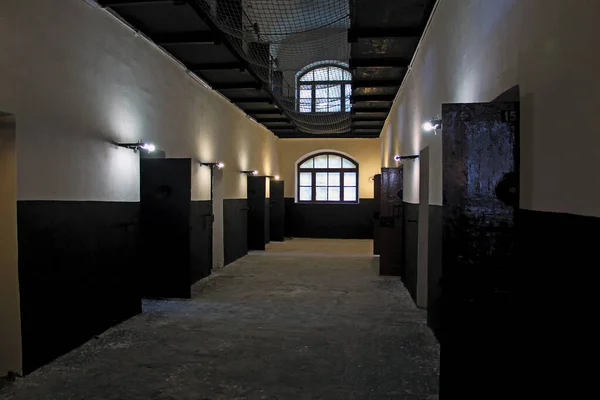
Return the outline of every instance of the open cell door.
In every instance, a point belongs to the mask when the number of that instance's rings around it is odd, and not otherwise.
[[[379,234],[380,254],[380,275],[389,275],[402,276],[403,252],[403,167],[398,168],[382,168],[381,173],[380,222]]]
[[[191,198],[191,159],[150,159],[141,158],[140,163],[140,223],[142,264],[140,269],[142,297],[155,298],[187,298],[191,297],[190,272],[190,220]]]
[[[380,230],[381,190],[381,174],[375,174],[373,180],[374,178],[374,201],[373,224],[373,255],[380,255]]]
[[[284,193],[284,181],[270,180],[270,237],[272,241],[277,241],[281,242],[284,241],[285,212]]]
[[[512,352],[513,322],[511,298],[511,283],[515,278],[516,213],[518,209],[519,195],[518,145],[519,103],[480,103],[476,104],[446,104],[442,106],[443,152],[443,227],[441,297],[441,332],[437,332],[441,343],[441,370],[440,397],[468,399],[495,398],[514,398],[511,387],[514,380],[512,376],[518,361],[511,357]]]

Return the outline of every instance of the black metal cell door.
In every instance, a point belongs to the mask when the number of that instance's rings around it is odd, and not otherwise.
[[[248,176],[247,181],[248,218],[247,229],[248,250],[265,250],[265,244],[267,240],[267,236],[266,225],[267,221],[266,208],[266,177],[254,176]]]
[[[515,396],[511,392],[512,374],[518,361],[512,358],[514,325],[511,313],[511,280],[515,279],[516,213],[518,209],[519,195],[518,145],[519,103],[479,103],[475,104],[446,104],[442,106],[443,152],[443,225],[441,299],[442,315],[440,338],[441,344],[441,397],[466,399],[497,398],[510,398]]]
[[[201,279],[210,275],[212,270],[213,258],[212,250],[213,248],[213,226],[214,222],[213,205],[213,201],[193,201],[191,204],[190,229],[190,284],[194,284]]]
[[[189,298],[191,294],[190,279],[190,218],[191,196],[191,159],[140,159],[140,224],[142,265],[140,269],[142,297],[155,298]]]
[[[380,275],[391,275],[402,276],[403,254],[403,167],[397,168],[381,168],[380,223],[379,233],[380,251]]]
[[[373,180],[374,178],[374,200],[373,223],[373,255],[380,255],[380,221],[381,199],[381,174],[375,174]]]
[[[279,181],[271,180],[270,185],[270,237],[272,241],[284,241],[285,214],[284,191],[284,181]]]

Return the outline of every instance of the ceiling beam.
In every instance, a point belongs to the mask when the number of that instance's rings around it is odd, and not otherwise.
[[[369,116],[353,115],[352,117],[352,121],[364,121],[379,122],[383,122],[386,120],[387,116]]]
[[[359,122],[352,124],[352,128],[357,129],[376,129],[381,130],[382,127],[383,129],[383,121],[381,124],[377,125],[358,125],[361,123]]]
[[[280,123],[284,122],[288,123],[291,121],[287,118],[283,117],[284,118],[254,118],[258,121],[256,122],[265,123]]]
[[[406,27],[402,28],[357,28],[348,30],[348,43],[356,43],[361,38],[366,38],[370,39],[375,38],[416,38],[420,37],[423,31],[422,27]]]
[[[206,14],[205,10],[203,10],[198,1],[190,1],[186,3],[194,10],[200,19],[217,35],[221,38],[221,41],[226,48],[237,58],[240,63],[244,63],[246,62],[235,46],[231,44],[225,36],[225,34],[221,32],[220,28],[213,22],[210,16]],[[248,72],[257,82],[262,84],[261,78],[251,69],[247,69]],[[274,104],[281,108],[280,104],[274,96],[270,94],[270,104]]]
[[[257,115],[281,115],[283,112],[279,109],[244,109],[242,110],[248,114]]]
[[[259,90],[263,87],[261,84],[255,81],[250,82],[227,82],[211,84],[211,87],[216,90],[239,89],[252,89]]]
[[[215,70],[239,70],[243,72],[246,68],[245,65],[239,62],[223,62],[219,63],[213,63],[193,64],[189,64],[188,69],[192,71]]]
[[[384,67],[389,67],[404,68],[409,66],[410,60],[403,58],[351,58],[349,61],[349,69],[363,68]]]
[[[399,87],[403,81],[400,79],[391,79],[389,80],[354,80],[352,83],[353,88],[369,88],[380,87],[378,88],[385,87]]]
[[[218,44],[218,41],[212,31],[191,31],[189,32],[160,32],[148,33],[147,36],[151,38],[156,44],[163,46],[183,44]]]
[[[273,99],[269,97],[230,97],[230,101],[233,103],[264,103],[273,104]]]
[[[385,113],[386,115],[389,113],[390,109],[385,107],[365,107],[355,106],[353,107],[352,108],[352,114],[356,116],[356,113]]]
[[[271,122],[267,120],[263,120],[259,121],[256,121],[262,124],[271,129],[295,129],[295,127],[291,125],[292,124],[288,121],[282,122]]]
[[[395,97],[394,93],[390,95],[386,94],[376,94],[374,95],[353,95],[351,96],[351,100],[352,104],[359,102],[374,101],[389,102],[394,101]]]

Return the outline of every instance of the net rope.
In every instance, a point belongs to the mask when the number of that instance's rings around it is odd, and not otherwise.
[[[350,101],[347,84],[350,84],[350,75],[345,73],[343,79],[330,82],[325,78],[317,84],[302,86],[304,97],[300,98],[300,88],[298,80],[305,71],[330,64],[347,68],[350,55],[350,45],[347,39],[347,31],[350,26],[349,0],[195,0],[238,53],[247,62],[248,67],[263,83],[281,109],[299,131],[314,134],[337,134],[349,132],[351,128]],[[309,95],[308,87],[314,87]]]

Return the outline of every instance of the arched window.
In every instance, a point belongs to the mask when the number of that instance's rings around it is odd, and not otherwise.
[[[309,156],[298,163],[297,188],[298,198],[298,202],[305,203],[313,202],[340,203],[354,203],[358,202],[358,164],[342,154],[330,152],[324,152]]]
[[[350,97],[352,92],[351,83],[352,78],[350,72],[346,69],[337,65],[326,65],[318,64],[318,65],[301,72],[298,78],[297,87],[298,111],[302,113],[316,113],[351,112],[351,106]]]

